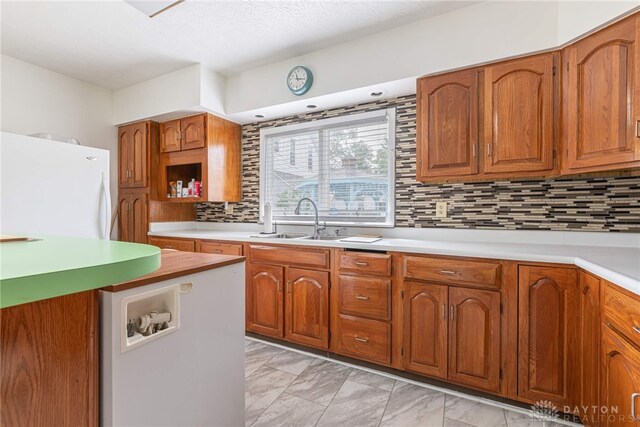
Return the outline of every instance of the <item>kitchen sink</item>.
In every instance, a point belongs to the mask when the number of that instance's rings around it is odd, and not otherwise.
[[[250,236],[253,237],[258,237],[266,239],[296,239],[300,238],[313,237],[305,233],[279,233],[277,234],[266,235],[258,236]]]
[[[300,239],[311,240],[332,241],[339,240],[344,238],[348,236],[337,236],[317,235],[306,236]]]

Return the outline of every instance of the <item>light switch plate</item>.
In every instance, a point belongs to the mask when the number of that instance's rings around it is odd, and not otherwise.
[[[446,218],[447,216],[447,202],[440,201],[442,202],[436,202],[436,218]]]

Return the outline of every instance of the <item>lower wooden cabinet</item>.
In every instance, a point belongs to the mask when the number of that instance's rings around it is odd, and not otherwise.
[[[336,352],[375,363],[389,365],[391,362],[391,327],[389,323],[361,318],[347,315],[341,314],[338,324],[337,335],[338,348],[335,349]]]
[[[597,277],[582,271],[579,274],[578,331],[578,358],[577,363],[579,371],[577,375],[577,387],[575,398],[576,404],[579,408],[580,414],[585,420],[591,420],[598,413],[599,393],[598,387],[600,334],[600,313],[601,307],[600,302],[601,280]]]
[[[320,348],[328,348],[329,340],[329,272],[295,268],[287,268],[286,275],[285,318],[285,336],[289,341]]]
[[[500,292],[414,282],[405,282],[405,357],[404,363],[405,369],[431,376],[490,391],[498,392],[500,385],[500,344],[501,340],[500,309],[500,300],[501,296]]]
[[[280,338],[284,337],[284,312],[283,307],[284,267],[259,264],[248,264],[246,270],[246,326],[248,330],[265,335]]]
[[[576,368],[573,358],[577,341],[576,315],[578,303],[577,270],[573,268],[520,265],[519,269],[518,372],[518,397],[527,401],[533,402],[548,400],[561,407],[572,404],[573,382]]]
[[[188,239],[167,238],[163,238],[152,236],[148,237],[148,244],[156,246],[162,249],[170,249],[174,250],[183,251],[194,252],[196,243],[194,240]]]
[[[233,243],[214,241],[201,240],[197,242],[197,252],[206,253],[218,254],[225,255],[230,255],[243,256],[243,245],[240,243]]]
[[[640,426],[640,348],[636,347],[604,323],[602,329],[601,358],[602,369],[600,374],[601,384],[600,408],[606,408],[608,413],[600,415],[600,426]]]
[[[148,194],[144,192],[126,191],[121,190],[119,196],[118,209],[119,225],[119,240],[122,241],[138,243],[147,243],[148,217]]]

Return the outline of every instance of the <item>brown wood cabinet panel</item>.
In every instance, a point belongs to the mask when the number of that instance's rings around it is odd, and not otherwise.
[[[207,120],[207,143],[209,156],[207,170],[210,185],[208,192],[209,200],[214,201],[240,202],[242,198],[242,150],[241,146],[242,130],[240,125],[209,114]]]
[[[156,246],[162,249],[171,249],[180,251],[195,252],[195,240],[187,239],[169,238],[150,236],[148,238],[148,244]]]
[[[339,315],[339,321],[340,327],[338,340],[339,344],[338,353],[369,361],[386,365],[391,364],[391,326],[389,323],[365,319],[343,315]]]
[[[124,126],[119,128],[118,133],[118,184],[119,188],[125,188],[129,187],[131,181],[130,172],[133,166],[131,161],[132,153],[132,141],[133,137],[132,133],[133,129],[132,126]]]
[[[0,350],[1,356],[0,373],[2,410],[0,414],[0,424],[4,426],[98,426],[99,383],[98,321],[99,317],[97,291],[88,291],[2,309],[0,313],[2,320],[0,324]]]
[[[600,334],[600,279],[582,270],[579,274],[579,303],[578,307],[579,335],[578,351],[579,377],[577,381],[578,388],[576,394],[576,399],[581,409],[581,415],[590,419],[598,413],[591,408],[598,406],[599,398],[598,385]],[[584,408],[589,408],[585,412]]]
[[[119,240],[136,243],[147,243],[148,221],[148,196],[146,192],[134,191],[120,190],[119,195],[118,213],[119,229]]]
[[[243,253],[243,245],[239,243],[231,243],[211,241],[202,240],[198,242],[198,246],[197,251],[199,252],[217,254],[232,255],[236,255],[241,256]]]
[[[131,204],[132,202],[130,193],[120,191],[118,205],[118,224],[119,240],[122,241],[130,242],[134,240],[133,231],[133,227],[131,209]]]
[[[547,400],[563,406],[572,404],[573,385],[572,381],[575,368],[572,358],[572,351],[576,341],[576,308],[578,304],[577,271],[572,268],[519,265],[519,308],[518,377],[519,397],[532,401]]]
[[[640,166],[640,123],[640,74],[637,69],[640,65],[640,18],[635,15],[595,33],[571,45],[563,51],[563,110],[563,130],[565,150],[563,173],[569,173],[626,168]]]
[[[422,181],[437,177],[455,177],[476,174],[478,170],[478,73],[477,68],[430,77],[420,78],[417,83],[417,167],[417,180]]]
[[[291,341],[310,346],[327,349],[329,345],[329,272],[292,268],[286,268],[286,284],[285,307],[286,311],[285,322],[285,338]]]
[[[180,119],[181,144],[179,149],[184,150],[206,147],[206,114],[200,115]]]
[[[512,173],[517,174],[524,171],[543,171],[552,170],[554,166],[554,61],[557,53],[548,53],[500,63],[484,68],[484,110],[483,114],[484,124],[484,173]]]
[[[389,276],[391,275],[391,255],[383,254],[348,251],[342,251],[339,255],[339,267],[340,271],[347,272],[364,273],[362,274]]]
[[[341,275],[339,276],[338,297],[338,308],[340,313],[345,314],[364,317],[379,320],[391,321],[391,283],[390,279],[372,277]]]
[[[448,376],[449,380],[498,393],[500,385],[500,296],[500,292],[450,287],[449,292],[450,319],[449,336],[449,361]]]
[[[603,323],[602,329],[601,360],[601,392],[600,405],[608,410],[617,409],[617,414],[603,414],[600,425],[605,427],[614,426],[640,427],[640,349],[635,347]],[[635,406],[635,414],[632,413],[632,406]]]
[[[283,293],[284,285],[284,267],[258,264],[247,264],[246,285],[246,328],[250,331],[269,336],[280,338],[284,337],[284,297]]]
[[[476,287],[500,289],[500,264],[481,261],[472,261],[455,258],[437,258],[431,257],[407,255],[403,257],[404,268],[403,277],[410,279],[415,279],[448,284],[457,284]]]
[[[448,350],[447,346],[448,324],[448,290],[447,286],[410,282],[405,282],[404,311],[404,366],[407,370],[431,376],[442,378],[447,378],[447,360]]]
[[[149,186],[149,136],[148,134],[149,122],[140,122],[118,128],[118,141],[119,157],[118,161],[119,169],[119,188],[140,188]]]
[[[631,294],[612,284],[606,283],[604,286],[604,299],[603,306],[604,322],[610,324],[617,330],[633,342],[636,346],[640,347],[640,297]]]
[[[180,151],[181,147],[180,119],[174,120],[160,123],[160,152],[163,153],[171,152]]]
[[[330,265],[330,250],[322,248],[294,247],[285,246],[248,245],[247,257],[250,261],[282,264],[323,269],[328,269]]]

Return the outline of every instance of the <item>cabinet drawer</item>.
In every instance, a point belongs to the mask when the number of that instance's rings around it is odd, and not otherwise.
[[[172,249],[180,251],[186,251],[195,252],[195,241],[186,239],[159,238],[150,236],[148,239],[148,244],[160,247],[162,249]]]
[[[210,241],[199,241],[199,252],[215,254],[234,255],[242,256],[243,248],[242,244],[226,243]]]
[[[611,325],[620,332],[637,345],[640,346],[640,297],[633,297],[628,295],[611,284],[606,284],[604,298],[604,322]]]
[[[321,248],[311,248],[291,247],[277,246],[255,245],[250,245],[246,255],[249,261],[255,262],[272,263],[329,269],[330,264],[330,250]]]
[[[390,320],[391,284],[390,279],[342,275],[339,278],[339,313],[381,320]]]
[[[388,323],[371,320],[355,318],[350,316],[340,315],[340,324],[339,353],[378,363],[390,364],[391,360],[391,350],[390,339],[391,327]]]
[[[475,287],[498,289],[500,288],[500,264],[480,261],[469,261],[465,260],[410,256],[405,256],[403,260],[403,274],[405,278],[416,279],[449,284],[457,284]]]
[[[340,271],[345,271],[360,272],[368,274],[390,276],[391,274],[391,255],[373,253],[344,251],[339,254],[339,267]]]

